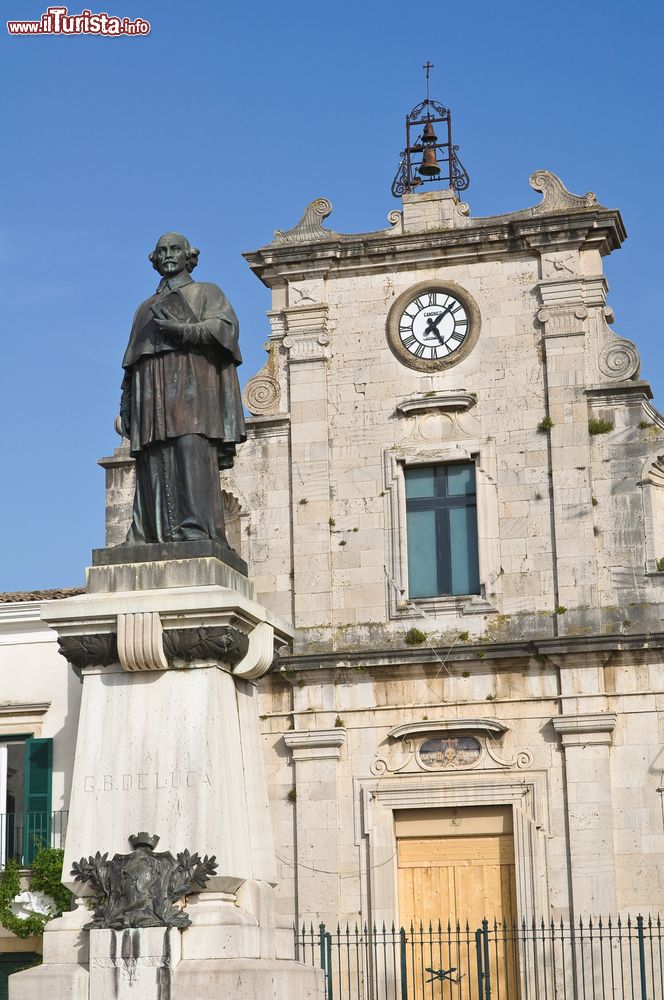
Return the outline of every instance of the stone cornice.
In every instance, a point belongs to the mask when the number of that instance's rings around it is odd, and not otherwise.
[[[46,715],[51,706],[51,701],[32,703],[28,702],[4,703],[0,704],[0,736],[23,736],[29,734],[41,736]]]
[[[406,399],[397,404],[396,410],[403,415],[409,415],[419,412],[428,412],[438,410],[449,412],[463,412],[473,407],[477,403],[476,396],[461,391],[454,391],[438,392],[427,395]]]
[[[287,436],[289,430],[291,417],[289,412],[283,413],[256,415],[246,418],[246,422],[248,437],[257,438]]]
[[[9,719],[17,722],[20,720],[32,720],[36,719],[41,720],[41,717],[47,713],[51,706],[51,701],[46,702],[34,703],[0,703],[0,722],[5,722]]]
[[[581,249],[597,248],[604,255],[621,246],[626,234],[619,211],[592,206],[525,218],[510,216],[468,221],[460,228],[397,233],[390,231],[352,235],[332,234],[324,240],[301,243],[274,243],[244,254],[249,266],[268,287],[305,268],[308,275],[371,273],[375,271],[411,269],[424,266],[467,263],[511,257],[536,256],[541,252],[568,248]]]
[[[642,380],[618,383],[610,382],[585,387],[584,392],[587,396],[601,404],[611,404],[624,405],[627,396],[633,396],[633,401],[641,403],[654,398],[649,382]]]
[[[0,630],[5,625],[12,625],[33,623],[40,624],[40,613],[43,602],[38,600],[32,601],[10,602],[0,605]]]
[[[529,660],[535,656],[551,658],[596,654],[602,656],[612,652],[627,651],[650,652],[656,659],[664,648],[664,631],[626,635],[618,634],[557,637],[508,642],[466,643],[451,650],[447,645],[437,649],[404,647],[379,649],[366,647],[350,650],[299,652],[279,656],[283,671],[312,671],[350,669],[399,670],[410,664],[439,666],[444,657],[449,665],[481,659],[486,664],[486,660]]]
[[[398,739],[405,737],[430,733],[453,732],[477,732],[502,735],[508,731],[508,727],[496,719],[473,718],[464,719],[460,718],[455,720],[423,721],[401,725],[394,728],[387,734],[389,738]]]
[[[0,645],[12,645],[37,642],[50,642],[55,643],[57,637],[55,632],[41,620],[41,612],[43,607],[56,602],[45,600],[34,600],[36,601],[10,602],[0,605]]]

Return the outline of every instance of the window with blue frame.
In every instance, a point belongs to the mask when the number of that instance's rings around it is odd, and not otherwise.
[[[473,463],[456,463],[452,464],[405,467],[409,598],[421,598],[448,595],[471,595],[480,593],[478,555],[475,468]]]

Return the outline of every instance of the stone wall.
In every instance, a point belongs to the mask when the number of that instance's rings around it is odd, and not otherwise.
[[[529,834],[527,841],[516,839],[517,885],[523,915],[560,916],[658,911],[664,899],[664,857],[662,715],[664,672],[659,651],[553,654],[543,660],[487,653],[480,659],[458,659],[439,649],[439,657],[423,653],[419,663],[399,661],[398,654],[356,658],[326,670],[298,666],[296,657],[261,690],[273,822],[281,877],[278,893],[283,914],[293,918],[293,888],[301,922],[397,919],[395,885],[393,808],[484,804],[509,804]],[[479,761],[470,768],[423,769],[413,749],[429,733],[474,733],[483,748]],[[389,737],[395,727],[410,728],[410,735]],[[387,818],[380,816],[380,797],[386,798]],[[505,732],[492,731],[489,724],[498,722]]]

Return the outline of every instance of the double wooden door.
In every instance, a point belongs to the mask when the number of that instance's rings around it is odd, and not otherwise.
[[[477,957],[475,951],[475,931],[485,919],[498,925],[498,938],[492,947],[492,959],[501,995],[517,996],[518,957],[513,946],[501,943],[500,928],[517,920],[514,847],[510,812],[493,806],[489,809],[405,811],[397,816],[399,923],[413,938],[410,954],[409,979],[413,980],[409,996],[419,996],[431,976],[425,968],[456,967],[452,978],[461,980],[459,989],[434,995],[455,995],[471,999],[477,996]]]

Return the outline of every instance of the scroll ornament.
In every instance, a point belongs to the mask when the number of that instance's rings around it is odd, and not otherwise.
[[[280,387],[277,379],[263,371],[254,376],[246,385],[244,393],[244,401],[247,408],[253,415],[264,415],[276,412],[280,401]]]

